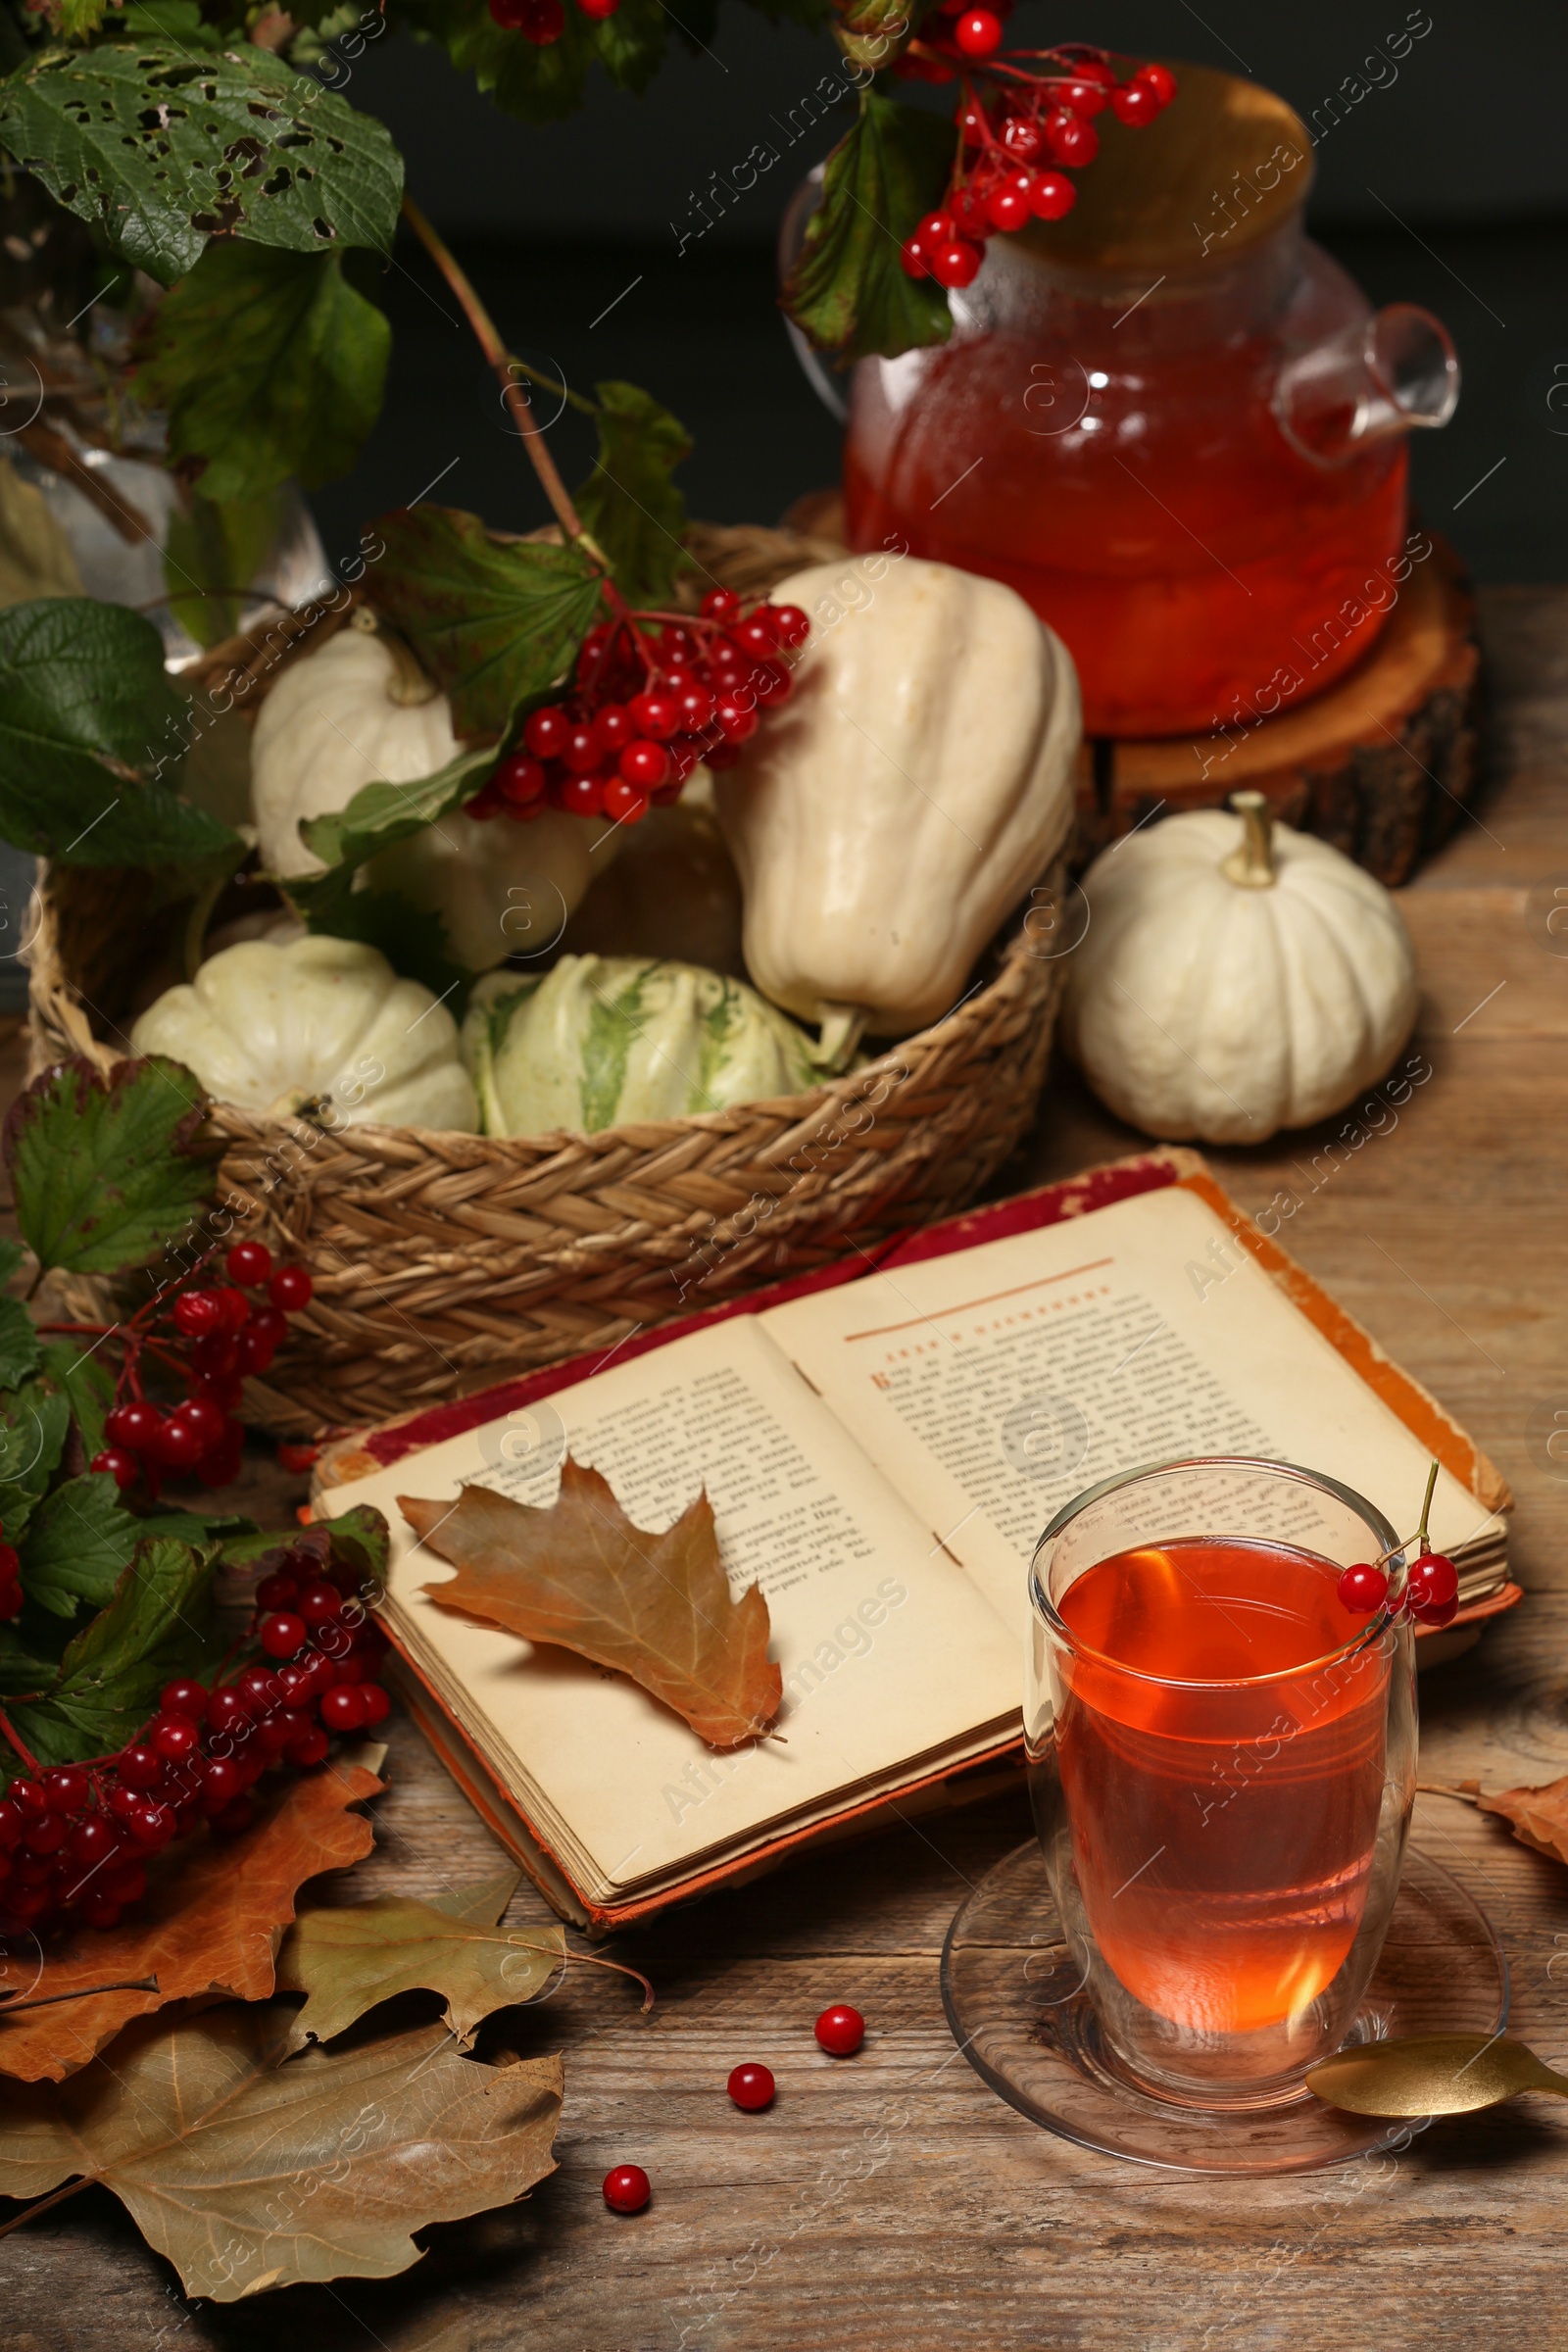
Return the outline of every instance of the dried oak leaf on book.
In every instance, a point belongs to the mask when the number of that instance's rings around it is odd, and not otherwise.
[[[551,2171],[564,2083],[559,2055],[491,2067],[461,2055],[437,2023],[330,2053],[316,2048],[283,2064],[288,2021],[274,2005],[224,2005],[174,2020],[138,2020],[112,2051],[61,2085],[0,2085],[0,2195],[44,2199],[66,2182],[105,2184],[122,2201],[149,2243],[175,2266],[186,2293],[224,2302],[302,2281],[395,2276],[420,2258],[412,2231],[513,2202]]]
[[[706,1493],[662,1535],[641,1531],[626,1517],[605,1478],[567,1456],[556,1505],[537,1509],[479,1486],[465,1487],[455,1504],[399,1496],[399,1506],[422,1543],[458,1567],[456,1579],[424,1588],[434,1603],[535,1642],[555,1643],[625,1674],[677,1712],[710,1745],[729,1748],[764,1731],[783,1696],[780,1668],[766,1657],[770,1629],[767,1603],[755,1584],[736,1601],[731,1596]]]
[[[220,1994],[259,2001],[273,1992],[275,1955],[285,1929],[294,1918],[297,1887],[318,1873],[355,1863],[370,1850],[374,1837],[368,1818],[349,1808],[385,1787],[375,1771],[350,1753],[315,1772],[289,1779],[250,1831],[230,1841],[200,1834],[171,1846],[148,1867],[148,1891],[134,1914],[107,1933],[79,1930],[38,1956],[19,1949],[0,1961],[0,1985],[32,2002],[109,1983],[127,1988],[69,1999],[8,2018],[0,2007],[0,2076],[55,2082],[86,2066],[128,2021],[175,1999]],[[156,1977],[157,1990],[129,1988],[128,1980]],[[374,1744],[361,1754],[378,1759],[384,1751]]]
[[[410,1898],[306,1910],[292,1927],[277,1957],[277,1990],[308,1995],[288,2033],[290,2051],[339,2035],[371,2008],[408,1990],[430,1989],[445,1999],[444,2023],[464,2047],[471,2042],[475,2027],[495,2010],[537,1997],[566,1959],[563,1928],[527,1923],[509,1929],[498,1925],[518,1884],[519,1873],[510,1874],[425,1901]]]

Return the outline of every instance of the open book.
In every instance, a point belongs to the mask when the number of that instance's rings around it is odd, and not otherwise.
[[[1507,1605],[1503,1483],[1462,1431],[1222,1195],[1196,1154],[1164,1151],[938,1227],[883,1251],[628,1343],[604,1369],[557,1368],[339,1446],[323,1465],[318,1511],[373,1503],[392,1523],[393,1557],[383,1625],[409,1670],[414,1710],[481,1810],[568,1918],[614,1925],[761,1863],[871,1807],[905,1804],[961,1768],[1005,1756],[1019,1740],[1029,1556],[1050,1517],[1079,1491],[1120,1470],[1198,1453],[1264,1455],[1326,1471],[1372,1500],[1402,1533],[1414,1522],[1431,1454],[1441,1457],[1431,1538],[1460,1568],[1461,1625]],[[662,1531],[707,1486],[733,1593],[756,1582],[766,1597],[785,1696],[772,1738],[718,1755],[625,1677],[442,1610],[424,1592],[455,1572],[412,1537],[396,1495],[450,1499],[470,1481],[548,1506],[566,1451],[601,1471],[637,1526]]]

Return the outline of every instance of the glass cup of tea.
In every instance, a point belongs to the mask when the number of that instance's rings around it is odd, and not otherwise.
[[[1417,1728],[1412,1634],[1402,1607],[1405,1562],[1395,1532],[1369,1502],[1331,1478],[1276,1461],[1212,1456],[1134,1471],[1096,1485],[1056,1513],[1033,1555],[1026,1730],[1035,1820],[1062,1925],[1112,2066],[1152,2096],[1200,2107],[1267,2107],[1301,2095],[1304,2069],[1343,2044],[1378,1959],[1395,1900],[1414,1786]],[[1336,1589],[1345,1566],[1381,1559],[1391,1578],[1386,1604],[1370,1618],[1347,1610]]]

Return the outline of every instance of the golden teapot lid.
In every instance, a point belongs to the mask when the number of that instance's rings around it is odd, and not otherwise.
[[[1312,141],[1299,118],[1283,99],[1256,83],[1203,66],[1171,62],[1179,86],[1171,104],[1144,127],[1124,125],[1108,108],[1094,120],[1102,147],[1096,162],[1077,177],[1078,201],[1061,220],[1032,222],[1011,241],[1070,268],[1117,273],[1184,273],[1236,256],[1272,233],[1305,199],[1313,174]]]

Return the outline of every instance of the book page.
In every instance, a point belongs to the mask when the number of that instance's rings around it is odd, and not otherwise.
[[[391,1625],[416,1664],[594,1900],[876,1778],[911,1758],[973,1742],[979,1727],[1009,1727],[1021,1700],[1022,1653],[966,1579],[865,1458],[757,1321],[739,1318],[605,1372],[507,1420],[456,1438],[322,1496],[323,1513],[369,1501],[392,1526]],[[418,1547],[395,1501],[398,1494],[452,1499],[465,1482],[487,1485],[536,1507],[554,1502],[566,1449],[604,1474],[634,1525],[663,1531],[707,1485],[732,1593],[757,1581],[767,1599],[785,1697],[773,1738],[722,1758],[632,1682],[559,1648],[532,1645],[439,1608],[422,1590],[456,1573],[438,1554]]]
[[[1082,1491],[1121,1471],[1187,1455],[1219,1453],[1273,1457],[1330,1475],[1367,1498],[1404,1534],[1417,1519],[1429,1457],[1414,1437],[1255,1262],[1205,1201],[1171,1186],[1056,1225],[886,1272],[769,1310],[761,1320],[916,1512],[928,1521],[1008,1625],[1021,1635],[1028,1622],[1026,1574],[1035,1544],[1056,1510]],[[1446,1470],[1440,1475],[1431,1527],[1435,1546],[1449,1551],[1498,1526]]]

